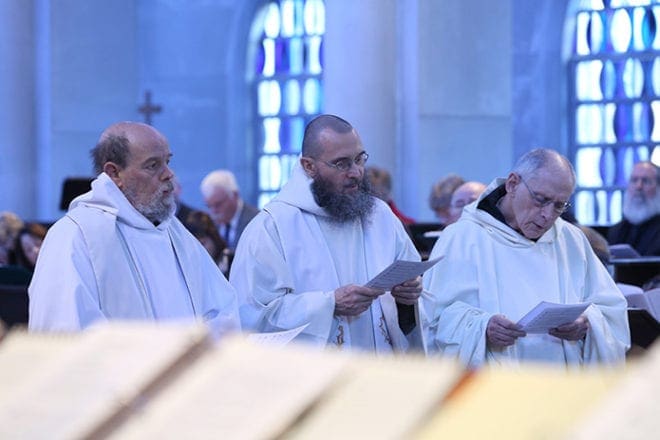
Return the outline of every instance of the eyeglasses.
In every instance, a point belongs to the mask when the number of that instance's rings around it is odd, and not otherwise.
[[[365,165],[369,157],[369,154],[365,152],[362,152],[353,159],[349,158],[341,158],[331,162],[324,161],[319,159],[314,159],[323,163],[328,166],[336,169],[341,172],[346,172],[350,170],[354,164],[357,166],[361,167]]]
[[[568,210],[571,205],[570,202],[555,201],[546,197],[541,196],[532,191],[522,177],[520,175],[520,180],[526,187],[535,203],[538,208],[543,208],[548,205],[552,204],[553,209],[557,214],[561,214]]]

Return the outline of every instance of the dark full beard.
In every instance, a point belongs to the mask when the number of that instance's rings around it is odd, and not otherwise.
[[[649,219],[660,212],[660,192],[657,192],[653,199],[642,199],[633,197],[626,192],[624,196],[623,213],[625,218],[632,224],[639,224]]]
[[[346,223],[357,219],[364,220],[368,218],[373,211],[374,205],[374,198],[371,194],[370,187],[368,180],[364,178],[358,183],[358,191],[353,194],[343,194],[335,191],[331,182],[317,175],[310,186],[316,202],[321,207],[329,214],[331,219],[337,223]]]
[[[167,185],[163,185],[157,192],[153,193],[148,201],[139,201],[138,192],[131,188],[125,187],[124,192],[125,196],[134,207],[139,212],[150,221],[155,224],[159,224],[168,218],[175,204],[174,196],[172,192],[172,184],[170,183]],[[171,191],[165,197],[163,194],[165,190]]]

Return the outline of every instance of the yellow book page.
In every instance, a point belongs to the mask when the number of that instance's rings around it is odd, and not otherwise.
[[[464,369],[456,362],[446,360],[409,357],[362,358],[356,356],[341,379],[330,392],[326,394],[320,402],[306,414],[292,430],[282,437],[286,439],[359,439],[372,438],[381,440],[407,438],[421,422],[431,414],[464,375]]]
[[[623,370],[607,370],[576,372],[568,372],[540,366],[530,366],[517,370],[485,369],[479,371],[423,425],[414,437],[418,439],[505,439],[509,440],[524,439],[549,439],[560,438],[586,413],[584,412],[601,400],[623,376]]]

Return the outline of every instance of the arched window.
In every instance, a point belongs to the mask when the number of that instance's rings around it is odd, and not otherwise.
[[[660,164],[660,38],[656,28],[660,20],[660,3],[656,0],[576,0],[571,5],[571,53],[569,61],[569,141],[578,179],[575,198],[576,216],[580,223],[591,225],[608,225],[619,221],[622,216],[622,196],[633,164],[640,160],[652,160]]]
[[[325,6],[323,0],[273,0],[266,3],[257,13],[251,29],[251,41],[248,57],[248,79],[251,89],[253,122],[252,143],[258,170],[258,204],[260,209],[275,195],[286,181],[300,153],[305,125],[312,118],[323,111],[323,86],[322,79],[323,67],[322,46],[325,29]]]

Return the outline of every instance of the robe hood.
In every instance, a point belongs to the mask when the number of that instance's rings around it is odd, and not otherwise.
[[[176,209],[174,203],[167,219],[156,226],[139,212],[135,208],[128,200],[119,188],[106,173],[102,173],[92,182],[90,191],[75,198],[69,206],[69,211],[79,206],[84,206],[98,209],[116,217],[121,222],[138,229],[165,229],[169,224]]]
[[[551,228],[535,241],[529,239],[503,222],[495,218],[487,212],[477,207],[480,202],[500,186],[504,184],[507,179],[501,178],[495,178],[475,202],[465,206],[459,222],[466,221],[477,223],[488,231],[490,236],[495,240],[503,244],[513,247],[531,247],[536,244],[545,243],[551,243],[555,241],[558,235],[559,228],[567,227],[567,222],[558,217]]]
[[[317,204],[312,193],[311,186],[313,179],[306,174],[299,162],[293,168],[291,176],[278,195],[272,200],[285,203],[291,205],[300,209],[318,216],[329,217],[329,214],[321,207]]]

